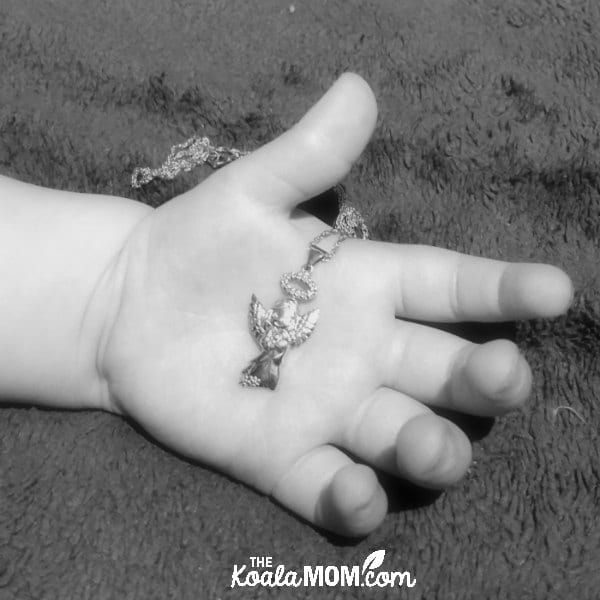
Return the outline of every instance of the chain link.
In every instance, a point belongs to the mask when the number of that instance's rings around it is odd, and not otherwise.
[[[172,180],[182,171],[189,172],[195,167],[203,164],[207,164],[214,169],[220,168],[249,153],[238,149],[220,146],[216,147],[211,144],[208,137],[198,137],[194,136],[182,143],[173,146],[166,160],[160,167],[153,169],[146,167],[138,167],[132,172],[131,186],[137,189],[157,178],[165,180]]]
[[[207,163],[212,169],[218,169],[240,158],[249,154],[249,152],[233,148],[212,145],[209,138],[205,136],[193,136],[184,142],[173,146],[167,158],[161,166],[154,169],[147,167],[139,167],[134,169],[131,180],[131,186],[137,189],[157,178],[165,180],[172,180],[182,171],[189,172],[195,167]],[[333,228],[325,231],[318,235],[310,244],[315,244],[327,237],[337,234],[338,238],[325,260],[329,260],[335,253],[340,244],[349,237],[365,239],[369,237],[369,232],[360,212],[347,201],[345,190],[341,184],[335,188],[339,204],[339,213]]]

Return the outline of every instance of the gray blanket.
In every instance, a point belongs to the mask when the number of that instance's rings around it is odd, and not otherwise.
[[[487,326],[468,324],[452,329],[476,341],[505,337],[516,340],[533,367],[535,381],[532,399],[524,410],[496,421],[456,417],[474,440],[474,462],[464,482],[439,496],[384,478],[393,509],[380,529],[363,541],[351,542],[319,532],[246,487],[170,453],[123,419],[99,412],[73,413],[7,405],[0,410],[0,599],[5,600],[54,599],[345,598],[395,597],[415,599],[550,598],[598,598],[600,593],[599,460],[600,321],[599,242],[600,218],[600,7],[594,0],[391,0],[376,3],[315,0],[298,3],[178,0],[68,1],[2,0],[0,7],[0,173],[44,186],[134,197],[155,206],[190,188],[209,174],[205,167],[137,192],[128,187],[134,166],[160,164],[171,145],[199,132],[223,144],[253,149],[293,124],[342,71],[353,69],[368,80],[378,97],[380,114],[376,135],[345,183],[351,196],[368,215],[375,238],[430,244],[500,259],[550,262],[565,268],[578,287],[574,306],[565,318]],[[385,550],[384,571],[410,571],[417,585],[390,592],[349,586],[282,588],[230,588],[234,565],[249,564],[249,556],[272,556],[274,565],[302,572],[304,565],[360,565],[375,550]]]

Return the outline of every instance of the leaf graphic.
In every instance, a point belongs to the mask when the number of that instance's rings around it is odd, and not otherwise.
[[[373,552],[367,556],[363,564],[362,569],[362,574],[364,574],[367,569],[371,570],[379,568],[383,563],[385,556],[385,550],[381,549]]]

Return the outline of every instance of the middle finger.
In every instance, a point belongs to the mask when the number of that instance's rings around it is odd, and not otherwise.
[[[494,416],[503,414],[523,404],[528,396],[531,388],[531,370],[515,344],[508,340],[497,340],[479,345],[443,331],[416,323],[396,320],[384,337],[380,354],[376,359],[383,385],[402,392],[426,404],[482,416]]]

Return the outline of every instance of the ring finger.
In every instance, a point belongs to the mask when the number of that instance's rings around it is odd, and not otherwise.
[[[364,461],[392,474],[429,488],[443,488],[455,483],[463,477],[471,461],[471,445],[465,434],[452,422],[435,414],[423,404],[397,391],[382,386],[370,397],[365,399],[350,421],[338,443]]]

